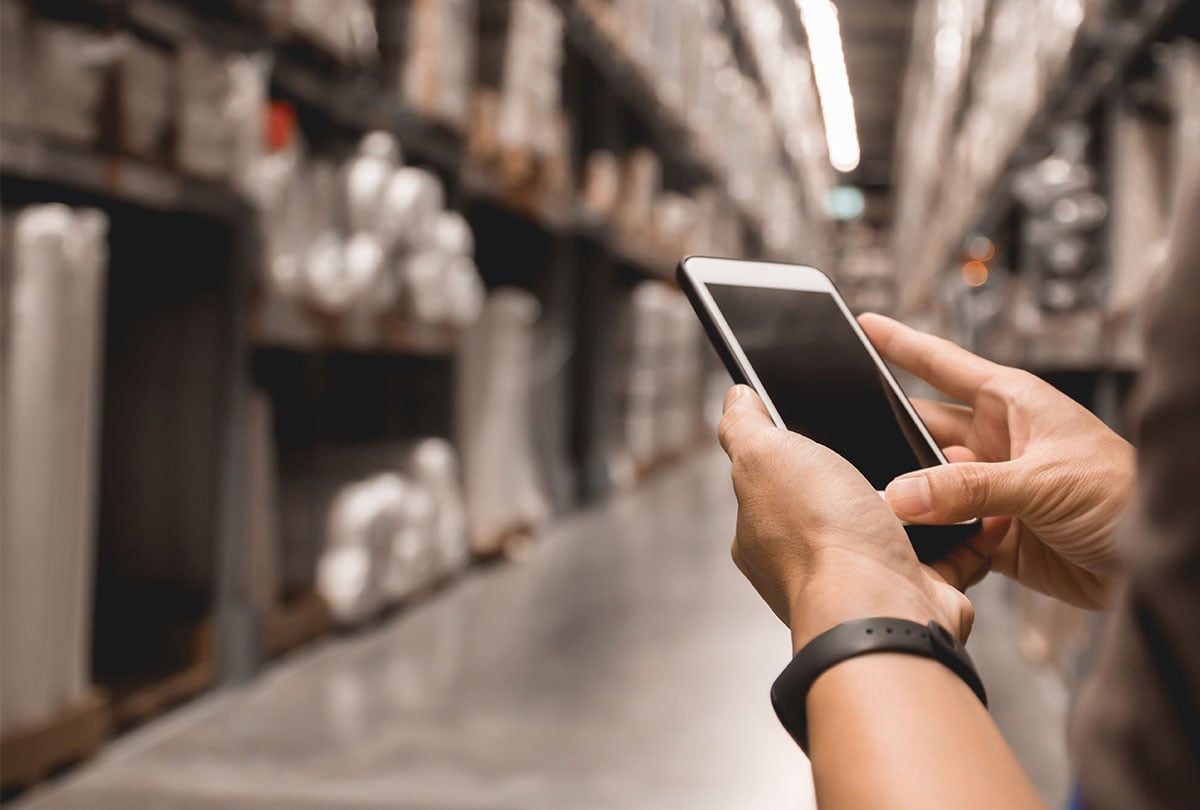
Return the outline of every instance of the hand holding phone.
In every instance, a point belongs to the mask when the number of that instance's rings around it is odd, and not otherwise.
[[[882,494],[888,483],[900,475],[947,462],[901,388],[869,342],[830,279],[812,267],[698,257],[689,257],[679,266],[678,279],[735,382],[749,385],[758,393],[776,425],[807,436],[843,456]],[[981,523],[977,519],[949,526],[905,526],[921,560],[941,558],[952,546],[976,534]]]

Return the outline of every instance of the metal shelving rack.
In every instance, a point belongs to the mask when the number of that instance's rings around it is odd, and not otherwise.
[[[253,204],[232,186],[193,178],[171,167],[8,129],[0,132],[0,168],[5,206],[58,201],[104,207],[127,241],[113,251],[112,278],[146,277],[147,268],[130,269],[137,231],[169,223],[185,240],[172,246],[168,234],[155,234],[159,260],[182,245],[209,244],[186,264],[195,289],[182,288],[190,318],[204,346],[209,399],[188,424],[206,426],[178,437],[174,456],[186,460],[192,450],[203,451],[204,461],[185,474],[187,495],[214,510],[203,529],[212,558],[211,603],[197,637],[206,639],[189,669],[134,690],[124,713],[108,722],[137,722],[218,681],[232,684],[252,677],[265,659],[327,627],[311,600],[300,600],[292,612],[264,612],[246,596],[242,501],[246,432],[256,366],[265,358],[294,357],[300,365],[360,356],[376,362],[432,363],[429,396],[451,402],[458,335],[451,329],[384,319],[363,339],[339,319],[291,307],[289,312],[265,312],[255,294],[261,253],[257,220]],[[604,458],[612,427],[606,416],[618,393],[615,329],[630,284],[643,279],[670,279],[677,260],[610,227],[587,222],[573,205],[564,207],[514,192],[468,157],[463,135],[421,117],[384,95],[375,77],[330,71],[277,44],[264,25],[207,17],[173,0],[118,0],[99,4],[127,29],[170,43],[194,41],[231,51],[265,51],[273,54],[272,92],[307,107],[345,134],[384,129],[397,135],[410,161],[431,168],[445,180],[449,203],[464,213],[477,231],[477,262],[489,288],[513,283],[535,293],[543,306],[538,343],[566,347],[562,367],[540,384],[540,439],[557,509],[563,511],[606,493]],[[675,177],[722,185],[721,172],[695,146],[685,125],[659,102],[644,76],[564,0],[567,22],[564,97],[577,126],[582,114],[613,115],[649,138]],[[123,427],[137,432],[136,414],[153,407],[171,411],[174,401],[149,385]],[[119,496],[103,509],[128,509],[136,496],[126,478],[122,491],[102,486],[102,497]],[[112,387],[150,361],[136,355],[124,374],[106,374],[106,410]],[[597,145],[625,148],[629,134],[614,124]],[[762,244],[754,217],[742,210],[750,245]],[[584,155],[582,135],[576,130],[572,168],[578,176]],[[167,378],[195,372],[188,357],[180,357]],[[453,434],[452,414],[443,406],[437,432]],[[105,437],[111,462],[126,437]],[[520,256],[500,252],[516,243]],[[143,497],[155,498],[166,481]]]
[[[1048,94],[1040,108],[1027,125],[970,219],[970,229],[952,234],[935,246],[936,261],[932,261],[906,280],[908,309],[913,311],[932,302],[937,274],[941,265],[949,261],[970,232],[992,232],[1009,216],[1015,203],[1012,194],[1012,182],[1017,172],[1050,152],[1052,134],[1062,123],[1090,118],[1108,101],[1119,95],[1134,65],[1175,21],[1186,14],[1187,0],[1151,0],[1138,4],[1135,14],[1119,21],[1101,42],[1076,42],[1067,69]],[[976,67],[975,52],[969,73]]]

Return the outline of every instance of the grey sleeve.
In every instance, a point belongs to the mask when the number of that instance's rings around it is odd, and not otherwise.
[[[1138,390],[1138,493],[1134,511],[1121,530],[1130,561],[1130,574],[1111,622],[1096,673],[1081,694],[1071,732],[1083,801],[1089,810],[1177,807],[1200,808],[1200,173],[1192,172],[1176,219],[1167,282],[1156,305],[1147,340],[1147,361]]]

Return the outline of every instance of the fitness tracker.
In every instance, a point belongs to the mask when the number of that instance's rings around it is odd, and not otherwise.
[[[871,653],[884,652],[902,653],[934,659],[948,667],[965,682],[987,707],[986,691],[966,650],[956,637],[938,623],[932,621],[925,625],[903,619],[887,618],[869,618],[845,622],[821,634],[805,645],[775,681],[771,691],[772,702],[780,721],[804,752],[808,753],[806,699],[811,686],[822,673],[844,660]]]

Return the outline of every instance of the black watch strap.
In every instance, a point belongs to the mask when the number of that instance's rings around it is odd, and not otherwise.
[[[984,686],[966,650],[954,635],[939,624],[931,621],[927,625],[896,618],[869,618],[845,622],[816,637],[805,645],[775,681],[771,691],[772,702],[780,721],[803,750],[808,753],[806,699],[811,686],[822,673],[844,660],[871,653],[882,652],[904,653],[937,660],[957,674],[987,706],[987,698]]]

